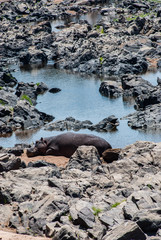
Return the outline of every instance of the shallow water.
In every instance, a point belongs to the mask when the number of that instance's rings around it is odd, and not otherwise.
[[[62,30],[63,28],[67,27],[72,23],[78,23],[83,20],[83,21],[87,21],[92,27],[95,25],[99,24],[103,17],[104,16],[100,14],[100,9],[99,11],[98,7],[93,7],[93,11],[89,12],[85,14],[81,14],[74,15],[64,19],[58,19],[54,20],[51,22],[52,32],[58,32]],[[102,4],[100,4],[100,8],[109,7],[107,8],[117,6],[119,3],[119,1],[117,0],[105,0],[107,1],[102,1]],[[109,11],[108,14],[109,15],[105,17],[109,19],[110,19],[110,17],[114,18],[115,17],[111,15],[111,11]]]
[[[78,74],[71,74],[64,71],[55,69],[51,61],[47,66],[42,67],[30,67],[27,69],[21,69],[17,66],[12,66],[11,69],[16,68],[13,74],[17,79],[18,81],[38,83],[42,81],[46,83],[49,88],[56,87],[61,89],[61,91],[55,94],[47,92],[44,94],[39,96],[37,100],[37,109],[46,113],[53,115],[56,118],[53,120],[63,120],[67,117],[71,116],[79,120],[89,120],[95,123],[97,123],[107,117],[114,114],[119,120],[120,124],[115,132],[99,133],[95,131],[91,132],[90,130],[80,130],[79,133],[91,133],[104,138],[109,141],[113,148],[123,147],[136,141],[141,140],[159,142],[161,141],[161,132],[153,131],[149,132],[134,130],[127,126],[127,120],[120,120],[121,118],[135,111],[132,103],[123,100],[122,97],[115,99],[110,99],[104,96],[99,93],[99,87],[101,83],[100,79],[93,76],[91,77],[82,76]],[[40,138],[59,134],[62,132],[54,131],[46,131],[42,129],[37,130],[29,131],[17,131],[9,137],[3,138],[5,137],[0,138],[0,145],[4,147],[11,147],[18,143],[31,143]]]
[[[156,70],[152,72],[148,72],[142,75],[142,78],[148,81],[154,86],[158,85],[157,80],[157,78],[161,78],[161,71]]]

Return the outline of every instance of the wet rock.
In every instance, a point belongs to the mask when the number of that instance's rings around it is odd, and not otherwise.
[[[0,75],[0,85],[1,87],[4,86],[14,87],[17,83],[17,79],[13,77],[11,73],[9,72],[1,72]]]
[[[145,80],[140,77],[131,75],[123,75],[121,78],[122,83],[122,87],[124,91],[125,96],[126,94],[131,95],[135,97],[139,95],[141,95],[145,93],[146,94],[154,89],[154,88],[149,82]]]
[[[45,93],[48,89],[48,87],[45,83],[41,82],[36,84],[37,86],[36,91],[37,95],[40,94],[41,94]]]
[[[118,82],[110,81],[104,81],[106,82],[102,82],[99,89],[100,93],[108,97],[118,97],[122,94],[122,90],[120,84],[116,83]]]
[[[116,128],[119,124],[118,118],[113,115],[109,116],[109,117],[104,119],[97,124],[91,126],[89,129],[97,131],[111,131],[116,129]]]
[[[62,90],[59,88],[52,88],[48,90],[50,91],[48,92],[52,93],[56,93]]]
[[[115,130],[116,128],[119,124],[118,118],[117,118],[113,115],[109,116],[109,117],[104,119],[97,124],[94,125],[91,121],[88,120],[82,121],[77,120],[72,117],[69,117],[64,120],[57,121],[48,125],[48,126],[44,128],[47,130],[57,130],[61,131],[68,130],[72,130],[77,131],[81,129],[86,129],[98,131],[108,131]]]
[[[157,81],[158,85],[161,85],[161,78],[157,77]]]
[[[46,62],[47,62],[47,56],[43,51],[34,49],[32,51],[26,52],[22,52],[20,56],[20,60],[23,64],[36,63],[43,62],[41,63]]]
[[[13,124],[19,124],[20,126],[20,128],[25,129],[37,128],[39,126],[43,126],[45,123],[50,121],[53,120],[53,117],[44,113],[40,112],[35,108],[28,103],[27,101],[21,100],[20,100],[14,108],[13,119],[12,121],[9,121]]]
[[[133,114],[131,114],[127,116],[128,122],[128,124],[131,128],[136,129],[138,128],[143,129],[148,129],[159,130],[160,128],[160,123],[161,119],[160,118],[160,113],[161,105],[160,103],[158,104],[151,105],[146,107],[145,110],[141,111],[137,111]]]

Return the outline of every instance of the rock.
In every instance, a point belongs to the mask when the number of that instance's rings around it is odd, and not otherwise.
[[[89,129],[99,131],[111,131],[116,129],[116,128],[119,124],[118,118],[113,115],[109,116],[109,117],[104,119],[97,124],[96,125],[92,125]]]
[[[103,131],[108,131],[115,130],[116,128],[119,124],[118,119],[113,115],[112,115],[107,118],[104,119],[97,124],[94,125],[91,121],[88,120],[82,121],[77,120],[72,117],[69,117],[64,120],[60,120],[56,121],[55,122],[50,124],[46,127],[44,128],[47,130],[58,130],[60,131],[69,130],[67,131],[72,130],[77,131],[81,129],[86,129],[98,131],[98,132]]]
[[[126,92],[123,94],[127,94],[127,90],[129,95],[130,94],[135,97],[142,94],[146,93],[146,94],[154,89],[154,87],[147,81],[142,79],[141,77],[129,75],[123,75],[121,78],[122,83],[122,87]]]
[[[43,51],[34,49],[32,51],[26,52],[22,52],[20,56],[20,62],[24,63],[22,64],[36,63],[43,62],[41,63],[46,62],[47,62],[47,56]]]
[[[157,17],[161,17],[161,9],[160,7],[157,11]]]
[[[37,95],[40,94],[41,94],[45,93],[48,89],[48,87],[45,83],[41,82],[36,84],[37,86],[36,91]]]
[[[161,78],[157,77],[157,81],[158,85],[161,85]]]
[[[13,118],[14,119],[10,120],[10,124],[14,125],[16,127],[18,123],[19,128],[27,129],[36,128],[39,126],[43,126],[44,124],[45,123],[50,121],[53,120],[53,117],[44,113],[40,112],[35,108],[28,103],[28,102],[24,100],[20,100],[14,108],[13,114]]]
[[[17,83],[17,79],[14,77],[13,77],[11,73],[6,71],[7,72],[1,72],[0,75],[0,84],[1,86],[5,86],[14,87]]]
[[[73,240],[77,240],[77,236],[75,232],[75,230],[74,232],[72,228],[71,230],[71,227],[67,225],[65,225],[61,228],[60,228],[56,234],[53,235],[55,236],[51,239],[55,240],[64,239],[64,240],[67,239],[65,240],[69,239]]]
[[[160,229],[161,222],[160,217],[160,209],[150,209],[146,211],[139,211],[134,215],[133,220],[137,222],[137,223],[144,232],[149,233],[153,232],[157,232],[158,229]]]
[[[119,149],[109,149],[103,152],[102,155],[104,161],[108,163],[110,163],[114,161],[118,160],[121,149],[117,148]]]
[[[28,6],[26,4],[22,3],[18,4],[17,3],[16,10],[19,14],[25,14],[28,8]]]
[[[20,158],[16,158],[16,159],[9,161],[6,163],[2,163],[4,164],[0,163],[1,167],[1,171],[7,171],[5,172],[12,170],[16,170],[20,168],[21,166],[21,159]]]
[[[118,97],[122,94],[122,90],[120,85],[116,82],[110,81],[104,81],[106,82],[102,82],[99,89],[100,93],[108,97]]]
[[[97,150],[94,146],[82,146],[78,147],[74,154],[70,158],[66,168],[69,169],[73,169],[71,168],[78,169],[83,170],[81,171],[88,170],[97,171],[97,168],[101,166],[101,163],[98,151]]]
[[[146,238],[145,234],[142,231],[136,223],[132,222],[129,221],[122,224],[116,228],[115,228],[110,232],[106,234],[103,238],[105,240],[109,240],[113,239],[114,240],[125,240],[123,239],[129,240],[134,239],[145,240]]]
[[[62,90],[58,88],[52,88],[48,90],[50,91],[48,92],[52,93],[56,93]]]
[[[89,208],[85,207],[86,208],[82,208],[80,212],[78,214],[78,224],[83,227],[88,228],[92,228],[94,226],[95,218],[93,214],[93,213]]]
[[[133,114],[131,114],[127,116],[128,122],[128,124],[131,128],[136,129],[138,128],[143,129],[152,129],[156,130],[160,129],[160,117],[159,113],[160,111],[161,105],[160,103],[158,104],[151,105],[146,107],[145,110],[141,111],[137,111]]]

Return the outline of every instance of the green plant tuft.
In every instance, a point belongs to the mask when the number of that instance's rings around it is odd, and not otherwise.
[[[69,220],[70,221],[74,220],[73,219],[71,215],[68,216]]]
[[[111,205],[111,208],[114,208],[118,206],[122,203],[126,201],[126,199],[124,200],[120,201],[122,202],[117,202]]]
[[[104,34],[104,30],[102,26],[100,33],[101,31],[101,34]]]
[[[39,82],[35,84],[38,86],[41,84]]]
[[[4,87],[0,86],[0,90],[4,89],[2,88]]]
[[[22,95],[20,99],[23,100],[25,100],[29,102],[31,106],[32,105],[33,105],[32,101],[28,95]]]
[[[104,59],[105,58],[101,57],[99,59],[101,66],[103,63]]]
[[[92,209],[94,212],[93,214],[96,216],[99,216],[97,215],[103,211],[99,208],[97,208],[93,206]]]

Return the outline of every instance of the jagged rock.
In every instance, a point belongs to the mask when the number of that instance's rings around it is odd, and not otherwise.
[[[134,97],[139,96],[137,95],[142,96],[142,94],[146,94],[150,92],[150,91],[154,89],[154,87],[147,81],[141,78],[141,77],[129,75],[123,75],[121,79],[122,83],[122,88],[123,88],[125,92],[124,91],[125,96],[128,92],[128,96],[130,94]]]
[[[133,239],[146,240],[146,236],[145,235],[136,223],[132,222],[129,221],[122,224],[116,228],[112,230],[103,237],[103,240],[112,240],[110,239],[117,240],[125,240],[123,239],[129,240]]]
[[[14,108],[13,118],[13,122],[16,122],[16,118],[17,120],[17,121],[23,129],[35,128],[39,126],[43,126],[45,122],[47,122],[53,120],[53,117],[51,116],[38,111],[37,109],[30,105],[27,101],[21,100],[20,100]]]
[[[118,82],[110,81],[104,81],[106,82],[102,82],[99,89],[100,93],[108,97],[118,97],[122,94],[122,90],[120,84],[116,83]]]
[[[79,169],[83,171],[84,170],[89,170],[96,171],[100,166],[101,168],[101,163],[99,154],[97,150],[94,146],[81,146],[79,147],[78,147],[74,154],[71,157],[67,165],[67,169]]]
[[[90,208],[84,207],[86,208],[82,208],[78,214],[78,224],[83,227],[88,228],[93,228],[95,220],[94,214],[93,213]]]
[[[5,163],[2,163],[1,161],[0,166],[0,171],[3,172],[1,171],[6,171],[7,173],[7,171],[19,169],[21,165],[21,159],[19,158],[15,158],[17,159],[14,159]]]
[[[92,122],[88,120],[82,121],[77,120],[71,117],[66,118],[65,120],[55,121],[55,122],[50,124],[46,127],[44,128],[47,130],[57,130],[61,131],[68,130],[72,130],[77,131],[81,129],[86,129],[98,131],[98,132],[103,131],[111,131],[116,129],[116,128],[119,124],[118,118],[117,118],[113,115],[112,115],[107,118],[104,119],[97,124],[93,124]]]
[[[71,229],[71,227],[67,225],[64,226],[58,230],[59,231],[55,234],[54,235],[52,239],[55,240],[63,239],[66,240],[70,239],[72,240],[76,240],[78,239],[77,236],[76,232]]]
[[[17,83],[18,82],[16,78],[12,76],[13,75],[9,72],[1,72],[0,75],[0,85],[1,87],[4,86],[14,87]]]
[[[137,222],[137,223],[144,232],[149,233],[153,232],[157,232],[158,229],[160,229],[161,225],[160,213],[161,214],[160,208],[158,209],[152,209],[139,211],[134,215],[133,220]]]
[[[118,118],[113,115],[109,116],[109,117],[104,119],[97,124],[91,126],[89,129],[99,131],[111,131],[116,129],[116,128],[119,124]]]
[[[146,107],[142,112],[141,110],[134,112],[136,113],[131,114],[126,117],[128,120],[128,124],[131,128],[136,129],[138,128],[143,129],[150,129],[159,130],[161,128],[160,121],[161,121],[160,116],[161,103],[158,104],[150,105]]]

